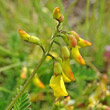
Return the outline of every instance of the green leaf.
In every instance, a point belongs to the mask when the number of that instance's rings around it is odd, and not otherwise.
[[[24,92],[18,99],[14,105],[13,110],[29,110],[31,108],[29,106],[31,105],[29,96],[28,92]],[[19,91],[18,89],[17,91]]]

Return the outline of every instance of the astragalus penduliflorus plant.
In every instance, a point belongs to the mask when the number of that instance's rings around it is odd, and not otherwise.
[[[58,23],[56,27],[55,32],[52,36],[50,40],[50,42],[46,50],[41,42],[40,38],[36,37],[37,36],[30,35],[23,30],[21,29],[18,30],[20,36],[23,40],[27,42],[36,44],[36,45],[40,46],[43,52],[42,58],[41,59],[33,71],[29,78],[24,85],[20,90],[16,96],[12,101],[8,107],[7,106],[7,110],[9,110],[13,108],[16,102],[23,94],[26,88],[32,79],[35,75],[39,68],[42,64],[48,55],[49,56],[53,59],[53,74],[50,80],[50,84],[49,85],[53,90],[54,96],[58,99],[60,99],[62,97],[67,96],[69,95],[66,89],[65,84],[66,83],[68,83],[72,81],[75,81],[75,78],[70,65],[70,53],[71,53],[75,61],[81,65],[85,65],[86,64],[84,60],[79,51],[79,48],[90,46],[92,44],[88,41],[84,40],[74,31],[66,31],[60,28],[62,23],[64,19],[64,16],[61,14],[60,9],[61,8],[56,7],[53,12],[53,17]],[[60,46],[60,57],[54,57],[51,53],[53,43],[55,43]],[[64,40],[65,44],[63,46],[60,40],[62,38]],[[56,41],[56,38],[58,39],[60,39]]]

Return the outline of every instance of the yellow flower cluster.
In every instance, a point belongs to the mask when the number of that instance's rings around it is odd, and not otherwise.
[[[77,62],[82,65],[85,65],[85,62],[80,53],[79,50],[80,47],[86,47],[91,45],[91,43],[81,38],[80,37],[76,32],[72,31],[64,33],[62,33],[63,35],[62,37],[65,42],[68,45],[66,46],[61,47],[61,58],[56,58],[53,64],[53,76],[51,78],[49,86],[53,89],[54,93],[54,94],[56,97],[67,96],[68,94],[66,90],[64,82],[65,83],[70,82],[75,80],[70,64],[70,52],[71,50],[72,55],[76,62]],[[64,16],[60,13],[60,9],[57,7],[56,7],[53,12],[53,18],[60,22],[62,22],[64,18],[61,21],[62,16]],[[70,51],[69,50],[70,48]]]

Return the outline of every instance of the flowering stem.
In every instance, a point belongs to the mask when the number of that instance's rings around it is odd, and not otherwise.
[[[55,59],[55,57],[53,55],[49,53],[48,56],[49,56],[53,59]]]
[[[46,52],[45,51],[43,47],[44,46],[40,46],[42,49],[44,53],[43,57],[41,59],[38,64],[35,68],[32,73],[28,79],[25,83],[21,90],[19,92],[16,96],[12,101],[9,106],[8,106],[6,110],[10,110],[13,106],[14,104],[17,100],[22,94],[25,90],[30,82],[34,76],[36,72],[37,72],[41,65],[44,61],[46,57],[49,53],[51,49],[52,45],[59,30],[60,22],[59,22],[57,26],[56,32],[55,33],[52,37],[50,43],[50,44]]]
[[[55,41],[53,42],[59,46],[61,46],[61,44],[59,42]]]
[[[45,54],[45,50],[43,46],[41,45],[39,45],[41,48],[44,54]]]

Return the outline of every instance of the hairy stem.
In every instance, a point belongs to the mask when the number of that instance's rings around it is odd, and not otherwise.
[[[52,45],[59,30],[60,22],[59,22],[57,26],[56,32],[55,33],[52,37],[50,43],[50,44],[46,52],[45,51],[43,47],[41,46],[42,49],[45,54],[44,54],[42,58],[39,62],[37,66],[35,68],[30,76],[22,88],[16,96],[12,101],[9,106],[8,106],[6,110],[10,110],[13,106],[14,104],[17,100],[22,94],[25,90],[28,85],[34,76],[36,72],[37,72],[41,65],[44,61],[46,57],[49,53],[51,49]]]

